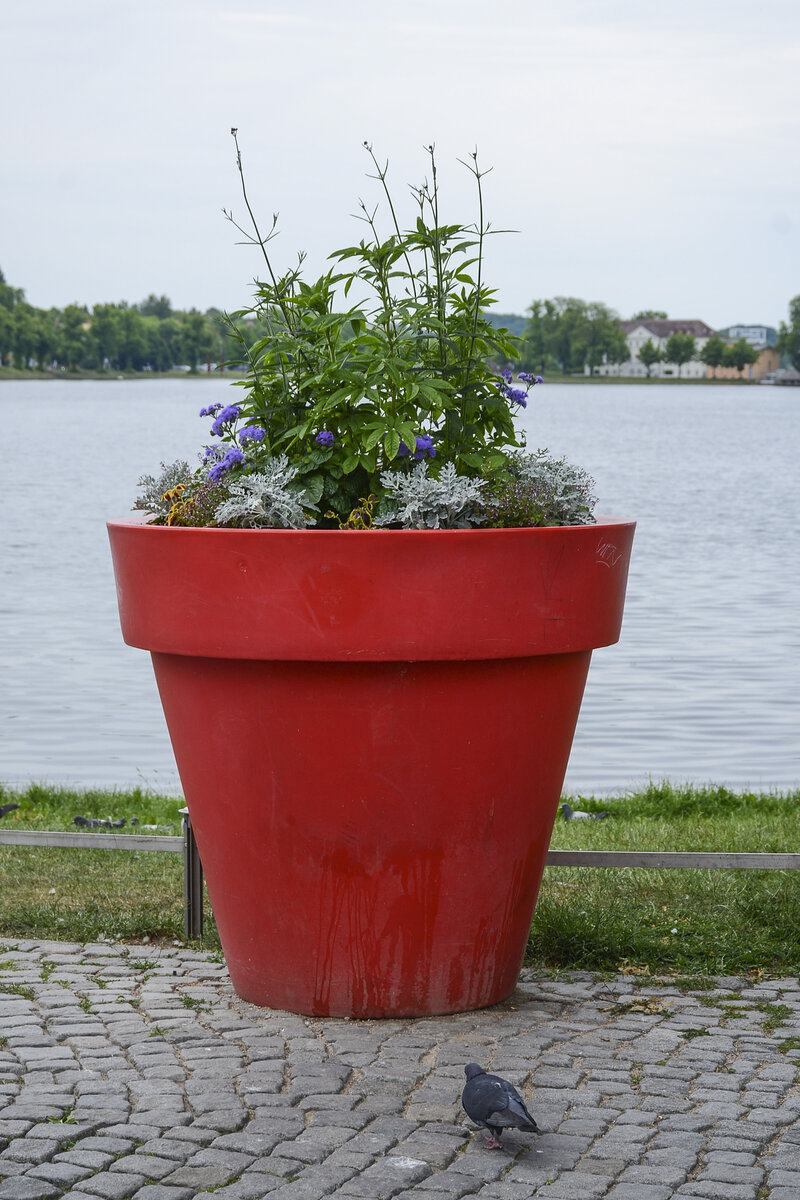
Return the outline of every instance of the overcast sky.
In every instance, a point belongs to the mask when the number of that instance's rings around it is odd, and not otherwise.
[[[244,220],[230,127],[238,126],[251,199],[264,222],[280,211],[277,265],[290,266],[300,248],[309,252],[309,271],[322,270],[327,252],[360,239],[362,229],[349,215],[374,194],[363,139],[390,161],[390,180],[410,220],[406,183],[420,183],[428,170],[423,144],[436,142],[445,219],[468,223],[475,215],[470,178],[456,160],[477,146],[481,163],[495,168],[485,183],[488,212],[495,227],[520,231],[492,240],[487,269],[501,311],[522,313],[535,297],[574,295],[611,304],[624,317],[645,306],[723,326],[740,321],[778,324],[800,287],[800,4],[795,0],[432,0],[220,0],[5,0],[0,8],[3,94],[0,147],[0,269],[37,306],[143,299],[150,292],[168,295],[175,306],[239,308],[248,303],[259,261],[221,215],[223,206]]]

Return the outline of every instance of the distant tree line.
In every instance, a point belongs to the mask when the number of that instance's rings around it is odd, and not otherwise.
[[[788,357],[793,368],[800,371],[800,294],[789,301],[789,321],[781,323],[779,331],[778,346],[779,350]]]
[[[194,373],[208,362],[216,364],[242,359],[242,347],[230,330],[220,309],[176,311],[166,296],[150,295],[137,305],[125,302],[40,309],[26,302],[24,290],[9,285],[0,269],[0,365],[32,370],[56,367],[68,370],[151,371],[164,372],[182,365]],[[521,339],[517,367],[539,374],[594,373],[600,365],[622,365],[631,357],[619,315],[606,304],[568,297],[534,300],[525,316],[487,312],[489,319]],[[743,338],[731,344],[715,333],[699,351],[692,335],[675,332],[661,349],[650,339],[640,348],[639,357],[649,376],[653,367],[661,361],[676,365],[679,375],[683,365],[695,358],[713,369],[730,366],[741,372],[758,358],[758,351]],[[780,326],[778,349],[800,371],[800,294],[789,303],[789,321]],[[264,333],[254,320],[238,319],[236,328],[249,347]],[[666,318],[666,313],[650,309],[633,314],[633,319]],[[509,361],[497,359],[497,366],[506,367]]]
[[[219,363],[241,357],[241,347],[225,325],[219,309],[181,311],[173,309],[167,296],[150,295],[140,303],[99,303],[92,308],[74,303],[63,308],[40,309],[26,302],[24,290],[10,286],[0,270],[0,366],[12,366],[18,369],[43,370],[54,367],[68,370],[151,371],[164,372],[183,365],[193,372],[208,362]],[[260,331],[254,321],[238,326],[249,345],[258,339]]]
[[[622,364],[630,358],[630,351],[616,311],[599,302],[589,302],[573,297],[556,297],[552,299],[535,300],[530,307],[521,350],[521,362],[524,369],[541,374],[559,372],[565,374],[589,369],[591,373],[604,364]]]
[[[487,314],[493,323],[507,328],[521,339],[519,365],[524,369],[541,374],[593,373],[602,365],[621,365],[630,359],[630,352],[618,313],[604,304],[571,297],[557,297],[550,299],[536,300],[529,306],[527,319],[508,314]],[[639,361],[645,366],[648,377],[656,363],[665,362],[677,367],[678,377],[685,363],[696,359],[714,370],[718,367],[733,367],[741,373],[759,358],[759,351],[742,337],[731,344],[715,333],[700,349],[691,334],[674,332],[661,348],[649,338],[639,350]],[[790,326],[781,325],[779,349],[800,361],[800,295],[790,303]],[[631,319],[667,318],[666,312],[651,309],[634,313]],[[507,366],[508,362],[498,360],[498,366]]]

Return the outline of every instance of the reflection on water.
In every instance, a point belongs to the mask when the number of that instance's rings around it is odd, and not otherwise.
[[[652,777],[757,787],[800,786],[798,651],[800,647],[800,472],[800,398],[792,389],[726,386],[583,385],[536,388],[524,418],[530,447],[546,446],[587,468],[598,483],[599,511],[635,518],[638,523],[621,642],[594,655],[566,784],[568,790],[617,791]],[[229,383],[218,379],[94,383],[40,382],[0,384],[5,453],[4,513],[0,535],[0,779],[129,786],[139,783],[170,791],[179,786],[147,654],[121,643],[104,520],[128,511],[139,475],[179,456],[192,460],[207,432],[198,408],[229,395]]]

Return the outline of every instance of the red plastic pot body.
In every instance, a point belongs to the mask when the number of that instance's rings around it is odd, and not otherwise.
[[[601,518],[596,525],[541,529],[441,531],[257,531],[153,527],[135,520],[108,523],[125,642],[151,650],[156,677],[229,971],[236,991],[250,1002],[309,1014],[374,1017],[444,1013],[486,1006],[504,999],[514,988],[524,953],[592,651],[618,640],[634,523]]]

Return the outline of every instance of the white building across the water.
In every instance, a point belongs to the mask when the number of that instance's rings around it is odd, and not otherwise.
[[[648,371],[639,358],[639,351],[648,340],[657,348],[663,352],[670,336],[675,333],[686,333],[695,339],[697,353],[716,331],[700,320],[696,319],[673,320],[661,318],[639,318],[619,322],[625,334],[631,357],[623,364],[607,364],[596,369],[596,374],[631,377],[647,377]],[[680,367],[680,378],[707,378],[707,366],[695,358]],[[652,378],[677,377],[679,373],[677,364],[661,361],[651,366],[649,374]]]

